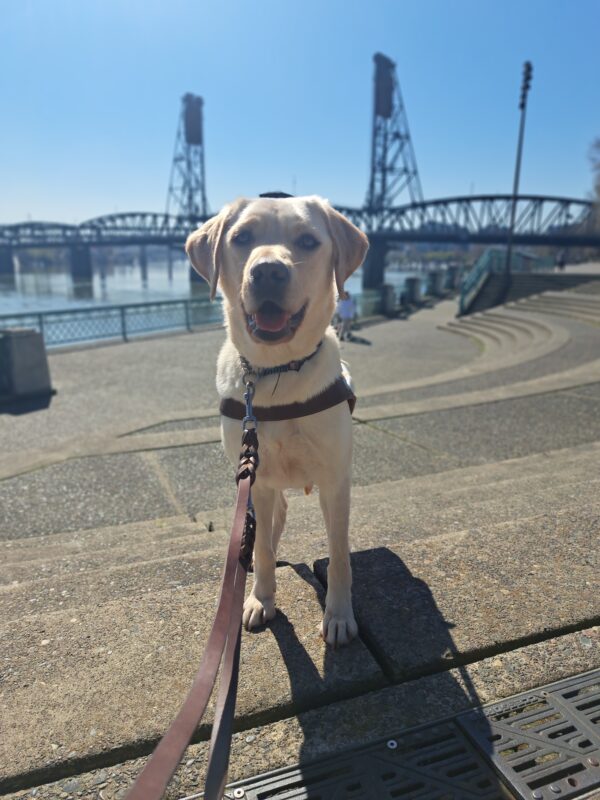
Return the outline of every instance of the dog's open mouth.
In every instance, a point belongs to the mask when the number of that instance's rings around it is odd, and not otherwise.
[[[292,337],[304,318],[307,305],[306,302],[299,311],[294,314],[287,311],[273,301],[264,301],[255,313],[246,315],[249,330],[252,335],[266,342],[275,342]]]

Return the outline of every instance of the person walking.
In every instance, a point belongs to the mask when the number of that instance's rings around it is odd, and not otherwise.
[[[337,328],[337,334],[340,341],[351,339],[351,328],[356,312],[356,307],[353,298],[347,291],[344,296],[340,295],[338,301],[336,310],[339,320]]]

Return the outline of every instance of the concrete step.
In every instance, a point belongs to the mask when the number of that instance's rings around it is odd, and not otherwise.
[[[506,314],[501,306],[493,310],[474,313],[465,318],[459,318],[465,321],[478,321],[489,325],[493,325],[511,335],[512,341],[516,340],[524,345],[534,345],[540,343],[545,343],[552,338],[555,332],[552,328],[528,317],[518,318],[515,314],[510,315]]]
[[[543,319],[538,319],[534,316],[527,314],[511,312],[507,313],[504,306],[500,306],[495,309],[483,312],[486,317],[504,319],[525,327],[529,330],[538,338],[551,338],[556,332],[552,323],[548,323]]]
[[[600,664],[600,628],[594,627],[522,647],[472,663],[317,708],[286,719],[234,733],[229,772],[229,782],[247,779],[277,769],[348,753],[354,748],[399,738],[406,728],[429,723],[467,710],[475,705],[498,702],[524,691],[532,691],[547,684],[598,668]],[[98,800],[100,790],[105,800],[124,800],[128,789],[145,764],[145,758],[111,761],[107,758],[104,766],[93,770],[88,763],[84,772],[59,779],[56,773],[47,779],[55,782],[38,784],[33,791],[6,795],[5,800],[53,800],[64,797]],[[175,800],[196,795],[203,789],[206,773],[208,742],[191,745],[165,796],[165,800]],[[598,792],[593,792],[587,800],[598,800]],[[506,796],[498,785],[498,796]]]
[[[487,526],[447,536],[355,552],[352,556],[356,614],[359,627],[387,674],[398,681],[505,650],[549,633],[600,623],[600,593],[596,592],[599,560],[597,544],[600,527],[600,509],[578,508],[525,520]],[[316,574],[325,582],[326,561],[315,564]]]
[[[599,483],[595,478],[600,448],[585,446],[541,455],[443,472],[420,477],[352,487],[351,538],[353,548],[364,548],[420,539],[486,525],[539,515],[545,508],[557,511],[564,507],[591,506],[597,503]],[[285,561],[310,563],[311,559],[327,553],[327,540],[317,494],[308,497],[290,495],[286,528],[282,537],[278,557]],[[231,517],[231,509],[214,509],[209,515],[218,528],[227,528]]]
[[[223,507],[213,510],[201,511],[196,522],[191,522],[188,516],[175,516],[159,519],[81,530],[4,540],[0,542],[3,563],[42,558],[50,559],[55,553],[61,557],[69,553],[75,554],[83,550],[88,554],[92,550],[101,550],[121,545],[126,540],[129,545],[139,541],[161,541],[188,535],[203,535],[211,524],[215,527],[223,527],[218,521]],[[402,480],[403,486],[421,485],[430,486],[459,481],[469,483],[493,482],[497,476],[517,474],[529,475],[532,470],[545,471],[548,466],[564,460],[594,459],[600,451],[600,443],[592,443],[569,448],[564,448],[518,458],[449,470]],[[362,491],[369,491],[367,486]]]
[[[594,317],[600,317],[600,302],[576,299],[576,301],[572,301],[567,298],[563,299],[562,297],[545,293],[545,294],[529,299],[528,303],[539,304],[549,307],[577,312]]]
[[[600,311],[600,296],[592,294],[583,294],[580,292],[570,291],[566,293],[564,292],[558,292],[548,291],[541,295],[542,297],[559,301],[566,304],[588,306],[599,311]]]
[[[41,776],[91,763],[147,752],[173,719],[192,682],[213,618],[219,580],[211,555],[206,559],[202,583],[111,600],[74,609],[44,612],[0,624],[0,648],[3,680],[0,689],[1,722],[3,750],[0,792],[32,784]],[[236,718],[246,726],[262,723],[373,689],[386,682],[379,668],[360,640],[341,650],[326,649],[317,632],[324,600],[323,591],[308,569],[282,568],[278,572],[278,590],[283,611],[265,632],[244,635]],[[205,740],[212,715],[212,704],[198,735]]]
[[[326,650],[316,635],[324,594],[305,566],[278,569],[278,603],[281,610],[267,631],[243,637],[238,726],[260,724],[368,691],[384,682],[378,662],[392,681],[403,681],[554,636],[600,620],[600,595],[593,589],[598,576],[597,539],[600,526],[597,467],[600,443],[354,490],[354,594],[361,635],[376,655],[377,664],[360,640],[340,651]],[[191,682],[212,616],[223,563],[219,548],[119,565],[125,527],[132,531],[133,547],[143,553],[145,537],[157,547],[147,553],[155,557],[175,526],[162,519],[153,532],[151,523],[66,535],[61,542],[81,557],[87,544],[106,556],[105,564],[53,580],[42,578],[3,590],[12,621],[1,615],[0,646],[3,679],[0,700],[5,752],[1,792],[92,764],[116,763],[125,753],[145,752],[166,728]],[[317,557],[327,551],[317,498],[294,495],[290,501],[290,522],[282,544],[282,555]],[[11,552],[39,551],[43,544],[39,541]],[[53,537],[41,537],[56,548]],[[217,524],[218,510],[209,514]],[[325,580],[323,563],[317,573]]]
[[[584,322],[597,324],[600,318],[596,312],[586,310],[579,308],[570,307],[549,301],[547,303],[542,297],[538,299],[530,299],[518,301],[517,304],[522,310],[543,314],[574,319]],[[511,307],[509,303],[507,307]]]
[[[481,317],[486,320],[492,321],[496,324],[506,327],[510,330],[519,332],[528,344],[531,344],[540,341],[546,342],[551,336],[551,331],[541,326],[528,324],[528,321],[520,320],[514,316],[507,315],[492,311],[488,311],[481,314],[474,314],[475,318]]]
[[[487,326],[477,323],[477,321],[469,318],[463,320],[447,323],[445,327],[455,332],[459,330],[463,332],[467,332],[478,339],[488,348],[488,355],[495,355],[504,352],[509,342],[495,330],[490,330]]]
[[[457,368],[423,378],[375,386],[361,390],[360,394],[361,398],[382,397],[388,393],[397,393],[407,390],[445,384],[515,366],[546,356],[562,348],[570,339],[570,334],[564,327],[552,322],[546,324],[537,319],[528,321],[529,314],[523,313],[522,318],[526,325],[534,332],[535,340],[513,352],[503,343],[497,343],[500,336],[472,322],[470,317],[464,317],[438,326],[440,330],[456,334],[468,335],[478,340],[482,349],[482,354],[469,363]]]
[[[127,543],[126,533],[119,546],[109,548],[97,547],[97,541],[91,536],[81,551],[74,554],[58,545],[53,545],[51,553],[29,560],[27,551],[14,551],[11,555],[12,561],[0,565],[0,592],[8,585],[24,581],[48,579],[60,581],[65,576],[113,566],[136,564],[172,556],[182,556],[189,552],[201,552],[223,544],[223,531],[218,531],[193,533],[187,536],[162,538],[158,541],[152,540],[150,525],[146,541]]]
[[[128,596],[71,609],[48,611],[1,623],[0,636],[4,678],[0,698],[6,756],[0,790],[7,791],[22,782],[79,763],[91,764],[156,741],[175,713],[191,681],[212,615],[218,582],[208,556],[202,583]],[[353,554],[355,608],[362,636],[391,680],[405,681],[589,625],[600,619],[600,596],[594,589],[598,566],[596,542],[600,517],[598,511],[580,508],[555,514],[384,547],[365,547]],[[305,568],[282,567],[278,570],[279,614],[267,631],[243,637],[238,724],[249,727],[364,692],[383,683],[383,676],[360,641],[341,651],[325,650],[316,633],[324,594]],[[325,563],[315,568],[324,581]],[[199,736],[208,736],[204,724]]]
[[[528,304],[526,308],[537,313],[542,313],[560,317],[574,319],[578,321],[590,324],[598,324],[600,318],[597,314],[579,309],[569,308],[553,304],[538,302],[534,304]]]
[[[562,315],[593,324],[600,322],[600,311],[595,311],[582,307],[565,306],[561,304],[545,301],[536,302],[536,307],[542,307],[550,313],[556,312],[558,315]]]
[[[202,534],[208,531],[202,523],[192,522],[188,516],[181,515],[164,518],[61,533],[9,539],[0,541],[0,549],[3,565],[18,561],[52,558],[56,554],[62,556],[111,549],[122,546],[126,541],[127,547],[140,543],[144,544],[151,542],[159,543],[171,539]]]
[[[192,549],[194,543],[188,543],[186,552],[119,564],[119,554],[109,552],[108,563],[94,569],[86,568],[58,576],[22,580],[0,588],[0,618],[10,620],[29,615],[77,609],[87,605],[98,605],[121,598],[142,596],[168,590],[179,590],[183,587],[218,580],[222,572],[225,557],[227,534],[223,531],[218,535],[222,542],[222,547]]]
[[[584,292],[588,295],[593,294],[600,295],[600,281],[596,276],[596,279],[582,284],[572,289],[568,289],[568,291],[579,294]]]
[[[165,519],[153,524],[122,526],[117,546],[106,546],[115,536],[115,529],[88,531],[74,539],[72,533],[63,543],[66,554],[53,542],[50,557],[29,559],[29,549],[38,552],[41,546],[13,549],[10,563],[1,567],[5,585],[0,588],[0,618],[9,619],[42,612],[65,610],[125,597],[184,587],[206,580],[206,568],[218,580],[225,552],[232,509],[210,510],[207,516],[218,521],[219,530],[171,538],[164,535],[171,527]],[[501,464],[481,475],[475,486],[469,480],[469,470],[455,470],[426,478],[388,482],[353,489],[352,538],[354,549],[404,542],[522,518],[533,518],[542,511],[555,511],[572,506],[596,507],[600,480],[590,478],[598,457],[595,450],[580,453],[563,452],[560,471],[546,460],[523,459],[527,466],[516,470],[514,460],[508,474]],[[304,562],[327,554],[327,542],[318,499],[295,496],[291,497],[286,531],[280,547],[279,558],[293,562]],[[79,552],[69,551],[76,540]],[[131,535],[131,545],[126,544],[128,530]]]
[[[119,547],[108,549],[84,551],[75,555],[63,555],[57,547],[54,556],[22,561],[14,561],[9,564],[3,564],[0,568],[0,593],[8,586],[27,581],[49,580],[60,581],[68,576],[98,569],[105,569],[110,566],[121,566],[142,564],[146,562],[173,556],[182,557],[187,553],[202,551],[219,544],[223,535],[223,531],[215,531],[203,536],[196,534],[168,539],[159,543],[147,542],[129,547],[126,543]]]
[[[599,494],[600,480],[589,480],[589,465],[585,463],[562,469],[560,478],[549,479],[547,475],[534,475],[492,483],[473,489],[459,486],[450,490],[405,494],[401,481],[370,486],[368,492],[356,489],[353,497],[352,540],[354,548],[372,547],[430,537],[521,518],[532,518],[541,513],[575,507],[600,508]],[[14,577],[10,584],[0,588],[0,617],[7,620],[31,614],[71,609],[121,598],[183,587],[206,581],[209,569],[210,579],[219,577],[229,537],[224,528],[209,535],[214,539],[210,548],[193,537],[154,546],[133,546],[137,556],[128,558],[125,547],[93,553],[86,561],[81,555],[77,560],[56,558],[46,564],[47,572],[40,572],[38,561],[12,565]],[[280,557],[289,561],[306,561],[327,554],[327,543],[320,509],[317,503],[296,497],[291,499],[288,524],[280,549]]]
[[[492,333],[499,338],[502,346],[507,348],[509,352],[513,352],[521,346],[527,346],[531,345],[532,339],[522,331],[515,327],[490,318],[483,311],[472,315],[468,319],[468,324]]]
[[[546,512],[558,512],[565,509],[574,510],[581,508],[600,509],[599,496],[600,480],[587,484],[585,477],[574,479],[566,478],[563,486],[545,485],[543,479],[523,481],[523,494],[517,481],[482,492],[443,493],[417,496],[405,494],[400,485],[378,487],[366,498],[353,498],[350,533],[352,549],[411,543],[440,535],[444,536],[497,524],[507,524],[520,519],[533,519]],[[318,505],[313,503],[309,507],[290,504],[289,521],[280,543],[277,557],[290,563],[310,561],[311,557],[327,555],[328,545],[323,520]]]

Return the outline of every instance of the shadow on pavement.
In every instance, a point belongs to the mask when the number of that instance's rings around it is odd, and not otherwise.
[[[324,733],[318,722],[318,711],[298,717],[305,736],[298,767],[276,778],[284,791],[302,786],[322,799],[345,796],[377,800],[420,797],[443,800],[478,798],[497,800],[513,797],[487,764],[481,748],[477,751],[449,716],[482,705],[468,673],[457,662],[461,659],[451,635],[453,623],[444,619],[427,584],[411,574],[404,562],[386,547],[353,553],[353,602],[361,637],[395,689],[362,694],[347,711],[328,709],[327,718],[337,720],[328,742],[323,746]],[[278,611],[278,624],[271,627],[288,671],[292,698],[297,698],[301,707],[308,674],[326,690],[327,676],[335,663],[338,674],[345,650],[325,649],[322,678],[285,615]],[[315,575],[326,586],[327,559],[315,563]],[[491,756],[493,750],[491,733],[487,721],[480,731]],[[293,566],[298,575],[314,586],[314,577],[304,565]],[[420,722],[434,719],[444,721],[414,729]],[[318,762],[329,747],[335,753]],[[333,700],[323,695],[323,706]],[[356,793],[343,793],[351,787]],[[359,742],[359,749],[350,749]]]

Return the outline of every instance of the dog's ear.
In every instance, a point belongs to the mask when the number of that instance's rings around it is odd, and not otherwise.
[[[210,300],[214,299],[220,272],[220,257],[221,241],[226,224],[230,218],[231,206],[226,206],[215,216],[210,219],[188,237],[185,247],[186,252],[194,268],[210,285]]]
[[[345,217],[331,206],[327,201],[321,200],[321,204],[325,214],[328,228],[333,244],[333,264],[337,288],[340,296],[345,297],[344,282],[363,262],[369,246],[369,241],[366,235]]]

